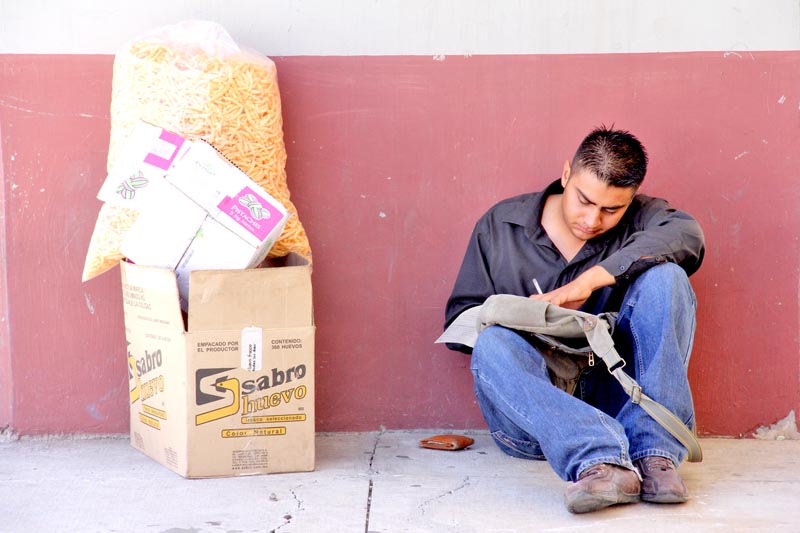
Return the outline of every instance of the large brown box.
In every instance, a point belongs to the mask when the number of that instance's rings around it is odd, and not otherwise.
[[[296,255],[284,266],[242,270],[198,271],[191,272],[187,328],[181,309],[174,270],[121,263],[122,282],[130,384],[131,445],[186,478],[229,476],[313,470],[315,465],[314,374],[314,327],[310,266]]]

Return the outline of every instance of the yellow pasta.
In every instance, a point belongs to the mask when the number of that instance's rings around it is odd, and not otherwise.
[[[139,213],[134,210],[109,204],[103,204],[99,213],[89,247],[81,280],[86,281],[103,273],[117,265],[123,257],[119,250],[123,237],[137,219]]]
[[[193,140],[205,139],[270,194],[282,203],[290,214],[283,233],[270,252],[270,257],[280,257],[294,251],[311,261],[311,252],[307,236],[290,196],[285,173],[286,154],[282,126],[281,104],[275,64],[265,57],[242,52],[221,57],[211,56],[201,49],[167,44],[162,42],[136,42],[115,57],[111,109],[111,134],[107,166],[110,171],[137,121],[143,120]],[[83,274],[84,282],[112,268],[122,259],[119,248],[127,230],[136,220],[137,212],[106,204],[101,209],[89,247]]]

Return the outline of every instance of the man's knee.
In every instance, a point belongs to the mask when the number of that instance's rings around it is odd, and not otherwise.
[[[639,280],[645,279],[644,280],[664,282],[683,282],[684,280],[688,281],[688,277],[683,269],[675,263],[665,262],[654,266],[648,269],[639,276]]]
[[[631,288],[641,292],[642,291],[653,290],[658,292],[662,297],[668,294],[673,294],[679,296],[687,296],[694,300],[694,294],[685,271],[679,265],[668,262],[651,267],[640,275],[633,284]]]
[[[482,366],[486,363],[497,362],[508,350],[511,332],[505,328],[495,325],[482,330],[478,336],[472,353],[471,366],[473,370]]]
[[[473,374],[480,373],[485,375],[506,376],[522,372],[531,375],[547,378],[547,369],[545,361],[540,353],[531,345],[526,336],[518,331],[499,326],[490,326],[482,331],[479,335],[472,354],[471,367]]]

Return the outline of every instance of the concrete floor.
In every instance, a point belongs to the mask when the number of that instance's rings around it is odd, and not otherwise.
[[[704,462],[679,467],[693,498],[682,505],[638,504],[614,507],[588,515],[570,515],[562,504],[565,485],[545,463],[509,458],[497,449],[486,432],[465,432],[477,440],[469,449],[453,452],[420,449],[417,441],[438,431],[390,431],[369,433],[320,434],[317,438],[317,468],[316,472],[195,480],[185,480],[132,448],[126,438],[62,439],[25,439],[0,443],[0,532],[153,532],[176,533],[223,532],[439,532],[628,531],[800,531],[800,439],[783,441],[703,439]]]

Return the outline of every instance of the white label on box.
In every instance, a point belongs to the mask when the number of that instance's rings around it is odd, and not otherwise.
[[[250,326],[242,329],[240,346],[241,352],[241,368],[251,371],[260,371],[262,368],[262,328]]]

